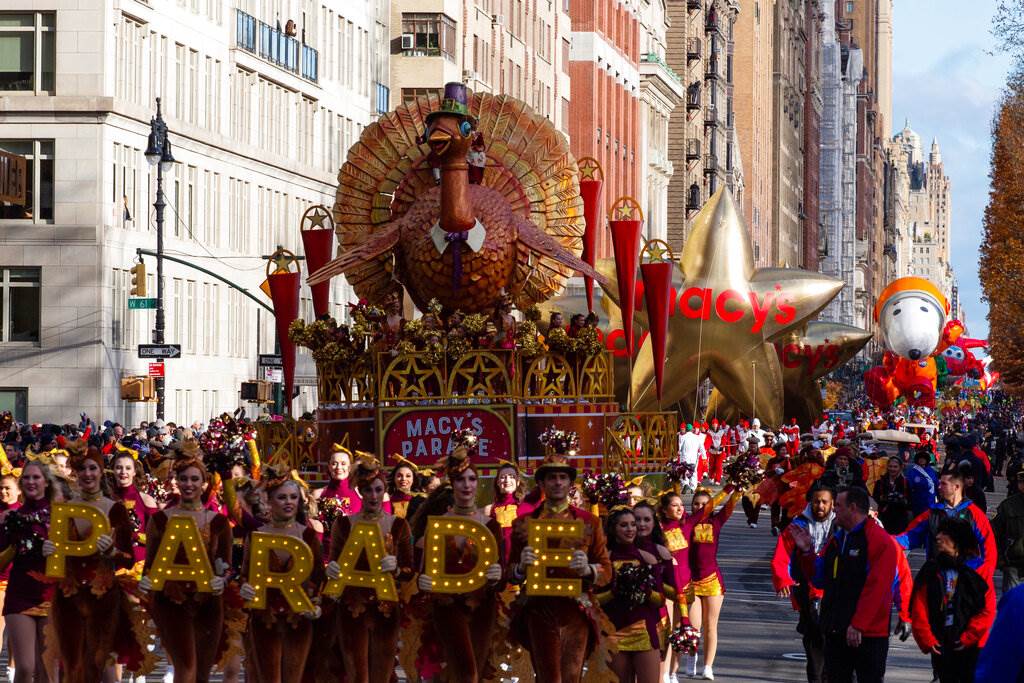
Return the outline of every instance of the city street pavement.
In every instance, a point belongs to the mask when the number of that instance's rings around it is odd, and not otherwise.
[[[776,598],[772,588],[770,562],[776,540],[771,534],[766,508],[762,513],[758,529],[749,529],[742,511],[738,508],[723,528],[718,560],[725,579],[726,597],[719,627],[719,646],[714,668],[716,681],[757,682],[796,682],[806,680],[805,663],[801,640],[795,629],[797,617],[789,601]],[[903,643],[894,637],[890,642],[886,681],[894,683],[928,682],[932,680],[930,661],[917,647],[912,638]],[[1005,482],[1001,477],[996,482],[998,493],[987,493],[990,517],[1005,496]],[[911,554],[911,565],[915,572],[923,562],[923,552],[919,550]],[[997,591],[1002,579],[997,572],[995,579]]]

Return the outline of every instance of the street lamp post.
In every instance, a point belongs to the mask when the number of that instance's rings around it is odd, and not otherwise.
[[[156,251],[156,292],[157,306],[152,339],[154,344],[163,344],[165,327],[163,265],[163,217],[166,204],[162,187],[163,173],[170,170],[174,162],[167,127],[161,116],[160,100],[159,96],[156,100],[157,111],[156,116],[151,119],[151,127],[145,157],[151,166],[155,166],[157,170],[156,199],[153,205],[156,211],[157,242]],[[156,419],[163,420],[165,416],[165,381],[163,376],[154,378],[157,396]]]

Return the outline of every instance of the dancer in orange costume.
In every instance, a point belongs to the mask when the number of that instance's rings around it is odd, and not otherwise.
[[[133,527],[126,507],[104,495],[104,457],[97,448],[78,442],[69,445],[71,467],[76,474],[78,493],[73,502],[97,508],[109,519],[111,531],[97,539],[97,553],[87,557],[66,558],[65,578],[59,583],[51,605],[51,625],[56,636],[63,679],[69,683],[115,683],[119,678],[108,658],[111,652],[117,653],[117,660],[136,672],[150,669],[156,661],[146,648],[147,643],[142,631],[144,619],[140,608],[129,601],[115,572],[133,565]],[[73,539],[89,536],[91,524],[87,520],[75,519],[69,535]],[[49,556],[57,550],[55,544],[48,539],[43,545],[43,556]]]
[[[346,587],[338,599],[336,628],[341,646],[347,681],[351,683],[390,683],[394,674],[401,616],[401,603],[378,600],[376,592],[366,588]],[[383,534],[386,554],[380,561],[380,570],[394,573],[396,580],[402,582],[410,580],[414,574],[412,543],[409,526],[404,518],[383,511],[388,482],[386,474],[378,463],[364,458],[359,461],[354,475],[356,490],[363,500],[359,513],[337,518],[331,532],[331,545],[336,555],[327,566],[327,576],[332,579],[340,577],[341,569],[337,560],[348,539],[354,524],[365,522],[376,524]],[[355,570],[370,571],[364,554],[356,563]]]
[[[474,683],[488,677],[487,665],[490,655],[494,630],[497,623],[500,587],[503,571],[500,560],[485,567],[487,584],[467,594],[451,594],[433,593],[433,577],[422,572],[417,579],[418,590],[425,596],[431,636],[438,642],[445,665],[440,679],[460,683]],[[501,531],[497,522],[487,517],[476,505],[478,474],[464,446],[455,449],[445,462],[446,477],[450,485],[436,490],[417,512],[412,525],[417,548],[421,553],[425,550],[427,517],[433,515],[472,519],[487,526],[501,552]],[[471,570],[477,564],[478,554],[474,543],[462,537],[449,537],[445,554],[445,572],[456,574]]]
[[[196,521],[204,542],[204,549],[216,574],[210,582],[213,593],[198,592],[194,583],[185,581],[166,581],[164,590],[151,594],[149,608],[166,653],[174,669],[174,683],[206,683],[220,653],[227,648],[228,638],[225,627],[224,572],[229,565],[232,545],[231,527],[226,517],[205,507],[202,500],[203,487],[210,477],[199,455],[198,445],[190,439],[182,449],[183,456],[172,467],[180,497],[178,504],[153,514],[147,527],[147,549],[144,572],[149,572],[155,559],[169,519],[177,515],[189,516]],[[147,593],[153,588],[149,577],[144,575],[139,583],[140,592]],[[180,562],[185,561],[183,550]]]
[[[296,613],[278,589],[269,589],[265,608],[250,610],[249,627],[246,634],[247,676],[255,683],[298,683],[302,680],[313,638],[313,620],[320,616],[319,606],[310,612]],[[317,598],[324,579],[323,563],[317,532],[304,521],[298,518],[303,506],[299,482],[286,471],[279,473],[268,467],[264,469],[261,485],[266,491],[272,520],[258,528],[259,533],[289,536],[300,539],[311,549],[313,557],[312,572],[301,588],[312,598]],[[287,572],[293,561],[290,554],[271,549],[268,564],[270,572]],[[246,582],[240,589],[241,598],[251,601],[256,595],[255,587]],[[247,544],[242,576],[249,577],[250,548]]]

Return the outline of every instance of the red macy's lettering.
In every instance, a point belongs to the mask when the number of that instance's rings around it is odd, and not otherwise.
[[[776,348],[783,366],[787,368],[798,368],[806,363],[808,372],[812,373],[820,366],[826,370],[830,370],[838,364],[840,348],[834,344],[826,344],[814,346],[806,346],[802,348],[797,344],[787,344],[783,346],[776,344]]]
[[[714,289],[691,287],[683,291],[678,300],[678,308],[682,315],[692,319],[710,320],[712,313],[725,323],[737,323],[745,317],[744,305],[748,300],[753,314],[753,321],[750,329],[750,333],[757,333],[762,330],[770,314],[774,313],[773,320],[780,325],[786,325],[796,318],[796,310],[790,303],[790,299],[777,284],[775,291],[766,292],[760,299],[756,292],[750,291],[745,294],[733,289],[727,289],[715,296]]]

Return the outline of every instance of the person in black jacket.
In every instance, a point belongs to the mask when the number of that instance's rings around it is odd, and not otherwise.
[[[911,601],[912,629],[915,640],[923,652],[931,655],[933,668],[940,683],[972,683],[980,649],[985,644],[995,613],[994,591],[983,578],[966,564],[966,558],[977,553],[978,544],[970,524],[962,519],[948,518],[939,523],[935,556],[924,564],[915,579]]]
[[[910,493],[908,483],[903,473],[903,463],[901,457],[893,456],[888,459],[886,474],[876,482],[873,493],[873,497],[878,505],[878,517],[887,531],[892,534],[899,534],[905,529],[910,520]]]

